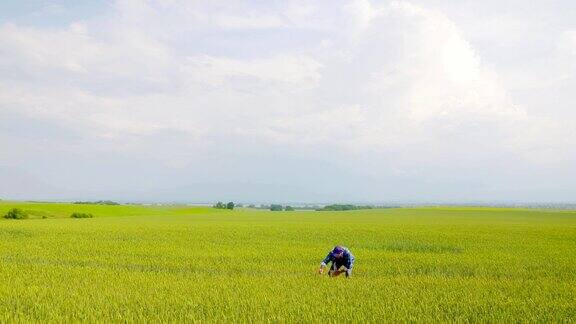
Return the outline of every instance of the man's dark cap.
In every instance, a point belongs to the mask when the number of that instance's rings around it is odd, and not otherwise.
[[[341,246],[338,246],[334,247],[334,248],[331,253],[332,256],[338,255],[343,252],[344,252],[344,248]]]

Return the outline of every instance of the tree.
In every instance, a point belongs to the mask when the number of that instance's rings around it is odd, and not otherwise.
[[[73,218],[92,218],[94,217],[93,214],[87,213],[76,212],[72,213],[70,217]]]
[[[295,209],[293,207],[289,206],[285,206],[285,209],[283,210],[288,211],[294,211]]]
[[[17,208],[14,208],[10,210],[5,214],[4,218],[11,219],[25,219],[29,217],[28,214],[28,213],[21,209]]]
[[[234,203],[232,202],[228,202],[226,205],[226,209],[233,210],[234,208]]]
[[[318,210],[325,211],[343,211],[360,209],[359,207],[354,205],[348,204],[331,204],[333,205],[328,205]]]
[[[219,201],[220,202],[218,202],[212,207],[214,208],[221,209],[225,209],[226,207],[227,206],[223,203]]]
[[[283,209],[282,205],[274,204],[273,203],[270,207],[270,210],[273,211],[282,211]]]

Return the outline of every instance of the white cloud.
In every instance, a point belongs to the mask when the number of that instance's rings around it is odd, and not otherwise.
[[[520,163],[526,167],[564,162],[574,158],[573,145],[574,131],[560,120],[542,114],[534,115],[515,102],[497,70],[485,62],[457,24],[442,12],[399,0],[378,6],[364,0],[318,3],[289,2],[281,4],[254,6],[240,1],[223,4],[207,2],[159,1],[116,1],[113,11],[106,16],[75,23],[64,29],[46,29],[9,24],[0,26],[0,69],[5,72],[0,78],[0,108],[5,114],[43,120],[82,135],[83,145],[142,159],[158,161],[168,167],[184,168],[193,164],[199,169],[212,167],[210,162],[203,163],[199,156],[233,159],[243,157],[247,165],[263,152],[286,149],[291,157],[328,161],[354,174],[375,180],[393,177],[423,177],[435,173],[432,182],[445,177],[463,180],[478,166],[501,174],[503,164]],[[58,150],[78,151],[78,142],[47,137],[43,139],[58,144]],[[569,31],[564,37],[563,50],[570,52],[573,36]],[[9,132],[0,132],[0,136],[14,136]]]
[[[214,86],[221,86],[228,80],[236,78],[251,78],[265,83],[270,82],[286,83],[298,85],[298,87],[307,88],[313,87],[319,81],[321,64],[310,58],[305,56],[299,56],[289,55],[267,58],[251,60],[245,60],[231,59],[223,57],[214,57],[203,55],[187,57],[184,68],[190,77]]]

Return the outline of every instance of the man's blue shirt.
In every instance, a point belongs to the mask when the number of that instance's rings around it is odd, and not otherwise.
[[[351,253],[348,248],[344,247],[343,248],[344,251],[341,259],[336,259],[336,258],[331,251],[321,263],[321,265],[326,265],[330,262],[337,263],[343,265],[348,269],[352,269],[354,262],[355,258],[354,257]]]

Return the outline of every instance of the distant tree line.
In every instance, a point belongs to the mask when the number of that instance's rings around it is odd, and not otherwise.
[[[273,211],[294,211],[295,209],[293,207],[289,206],[284,206],[277,204],[274,204],[270,205],[270,210]]]
[[[248,208],[259,209],[275,211],[285,211],[306,210],[315,210],[321,207],[318,206],[302,206],[296,207],[288,205],[274,204],[269,204],[271,205],[266,204],[256,205],[254,204],[250,204],[245,206]]]
[[[214,206],[213,204],[213,208],[220,209],[226,209],[233,210],[235,206],[236,205],[232,202],[229,202],[225,204],[225,203],[218,201]]]
[[[401,206],[387,205],[380,206],[378,205],[365,205],[343,204],[332,204],[323,206],[321,205],[304,205],[293,207],[295,206],[276,204],[263,204],[257,205],[253,204],[249,204],[245,207],[257,209],[262,209],[274,211],[285,211],[304,210],[327,211],[346,211],[350,210],[373,209],[398,208]]]
[[[321,208],[315,210],[320,211],[341,211],[354,210],[367,209],[371,209],[374,207],[372,206],[363,206],[348,204],[334,204],[330,205],[327,205]]]
[[[101,205],[121,205],[118,203],[113,201],[107,200],[99,200],[101,201],[96,201],[92,202],[88,201],[77,201],[73,203],[75,204],[82,204]]]

